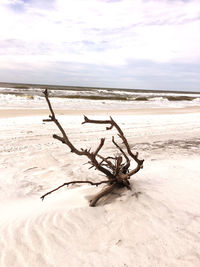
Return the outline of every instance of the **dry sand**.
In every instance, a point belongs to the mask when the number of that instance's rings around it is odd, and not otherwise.
[[[122,109],[118,110],[116,109],[100,110],[102,109],[90,110],[82,109],[78,110],[56,109],[55,110],[56,114],[59,115],[83,115],[81,114],[91,115],[136,115],[165,114],[174,114],[195,113],[199,113],[200,111],[200,107],[198,106],[190,106],[192,107],[172,108],[146,108],[140,109],[142,108],[132,109]],[[50,113],[47,109],[30,109],[24,108],[26,109],[0,109],[0,118],[16,117],[27,116],[37,116],[42,115],[44,116]]]
[[[67,147],[52,138],[52,133],[58,132],[55,126],[51,123],[43,123],[42,119],[49,113],[45,110],[1,111],[0,128],[0,244],[0,266],[11,267],[34,266],[40,267],[80,266],[93,267],[111,266],[116,267],[131,266],[200,266],[200,154],[200,113],[197,109],[162,110],[150,110],[137,113],[128,111],[124,114],[116,111],[110,112],[122,128],[134,151],[138,151],[141,158],[145,159],[144,168],[132,178],[132,191],[121,190],[100,201],[98,206],[94,208],[88,207],[88,199],[100,189],[87,185],[75,186],[63,189],[49,196],[42,202],[39,197],[44,193],[67,181],[77,179],[83,180],[88,179],[98,180],[103,178],[97,171],[88,170],[88,166],[82,164],[88,160],[72,154]],[[104,127],[99,125],[81,125],[82,116],[71,112],[62,112],[58,114],[71,114],[67,116],[58,116],[73,143],[79,147],[95,147],[101,137],[106,136],[105,153],[112,154],[116,153],[110,141],[113,132],[106,131]],[[96,118],[105,118],[106,111],[97,114]],[[137,198],[134,192],[141,192]],[[95,114],[94,110],[85,114]]]

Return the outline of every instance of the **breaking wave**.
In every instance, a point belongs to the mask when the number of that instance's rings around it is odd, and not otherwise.
[[[5,103],[9,104],[15,103],[17,106],[17,103],[34,103],[35,107],[39,105],[43,100],[43,92],[44,88],[49,87],[51,96],[55,102],[66,103],[66,101],[98,101],[98,103],[122,103],[127,102],[128,105],[133,105],[133,107],[145,107],[153,106],[151,107],[182,106],[188,106],[200,105],[200,93],[182,92],[159,91],[145,90],[117,89],[94,88],[84,87],[72,87],[50,86],[28,85],[12,85],[12,87],[0,87],[0,99],[1,103]]]

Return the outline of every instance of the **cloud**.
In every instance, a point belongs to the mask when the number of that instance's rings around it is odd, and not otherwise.
[[[45,66],[45,61],[39,65],[36,60],[30,63],[23,63],[23,65],[17,62],[12,67],[12,69],[5,65],[3,70],[0,66],[0,80],[5,82],[8,78],[11,71],[13,76],[9,78],[9,82],[21,82],[22,80],[26,83],[30,83],[30,76],[31,78],[31,83],[37,83],[67,85],[107,87],[119,88],[154,89],[177,90],[198,91],[200,82],[199,73],[200,64],[193,65],[193,64],[188,65],[180,64],[156,63],[139,60],[130,61],[127,65],[121,66],[102,66],[90,64],[69,62],[52,62]]]
[[[2,0],[3,2],[2,4],[6,5],[8,8],[16,12],[25,12],[30,8],[44,8],[46,9],[54,7],[55,0],[47,0],[49,1],[43,0]]]
[[[49,1],[35,0],[3,0],[0,4],[0,24],[4,26],[0,28],[0,68],[12,66],[26,66],[31,64],[38,66],[40,71],[44,71],[40,66],[44,66],[51,69],[51,66],[63,63],[68,64],[91,66],[96,70],[101,67],[120,71],[125,69],[128,71],[129,67],[133,68],[133,61],[138,70],[141,67],[135,62],[142,62],[148,66],[150,62],[156,71],[155,65],[176,66],[184,64],[185,68],[193,63],[196,67],[200,59],[200,37],[198,33],[200,26],[200,2],[195,0],[187,1],[176,0],[174,1],[167,0],[163,1],[153,0],[146,1],[142,0],[105,1],[95,0],[76,0],[72,1],[54,0]],[[180,68],[177,67],[177,71],[181,73]],[[113,82],[114,77],[109,76]],[[76,75],[81,75],[78,71]],[[114,73],[119,76],[115,71]]]

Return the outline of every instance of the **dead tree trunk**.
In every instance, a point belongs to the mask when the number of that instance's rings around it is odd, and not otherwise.
[[[140,160],[138,157],[138,153],[132,153],[130,146],[123,132],[117,123],[113,119],[111,116],[109,120],[92,120],[85,116],[82,124],[90,123],[93,124],[104,124],[108,125],[107,130],[111,130],[113,127],[117,130],[118,134],[122,141],[125,147],[125,152],[117,143],[112,136],[112,141],[116,148],[120,151],[121,155],[113,157],[104,157],[100,155],[100,151],[104,144],[105,140],[103,137],[101,140],[95,151],[91,152],[91,151],[87,149],[83,149],[79,150],[71,143],[65,131],[57,119],[54,112],[51,104],[49,98],[48,90],[47,89],[43,92],[48,105],[51,115],[49,115],[49,119],[43,120],[46,122],[54,122],[60,131],[62,136],[55,135],[54,133],[53,137],[68,146],[71,150],[71,152],[76,154],[79,156],[86,156],[89,160],[89,164],[94,167],[101,172],[106,176],[106,180],[101,181],[96,183],[91,181],[72,181],[64,184],[48,192],[41,197],[42,200],[48,195],[64,186],[67,186],[71,184],[82,183],[88,183],[97,186],[101,184],[107,184],[107,186],[100,191],[90,202],[90,206],[95,206],[98,200],[104,196],[112,192],[115,188],[120,187],[126,187],[127,189],[131,189],[129,180],[131,176],[137,173],[143,166],[144,160]],[[136,167],[132,170],[130,170],[130,157],[136,162]]]

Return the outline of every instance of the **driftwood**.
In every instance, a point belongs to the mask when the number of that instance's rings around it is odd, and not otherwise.
[[[100,153],[105,141],[105,138],[101,138],[100,142],[95,151],[91,152],[90,149],[77,149],[70,141],[65,131],[56,117],[49,99],[48,89],[43,92],[51,114],[48,119],[42,121],[49,122],[54,122],[60,131],[61,132],[61,136],[54,134],[53,137],[66,145],[70,148],[71,152],[76,154],[79,156],[86,156],[89,160],[89,164],[96,169],[101,172],[106,176],[106,180],[98,182],[86,181],[78,181],[78,180],[65,183],[41,196],[42,200],[48,195],[64,186],[67,186],[71,184],[77,184],[86,183],[97,186],[101,184],[108,184],[90,201],[90,206],[95,206],[98,200],[104,196],[112,192],[115,188],[124,187],[130,190],[131,189],[129,180],[131,176],[137,173],[143,166],[144,160],[140,160],[138,157],[138,153],[132,153],[130,146],[123,132],[117,123],[113,119],[111,116],[109,120],[92,120],[85,116],[82,124],[90,123],[93,124],[104,124],[109,125],[105,128],[108,130],[114,128],[118,131],[118,136],[120,137],[125,148],[125,151],[118,145],[112,136],[112,142],[117,149],[121,155],[112,157],[103,157]],[[130,165],[130,157],[136,162],[136,167],[129,171]]]

